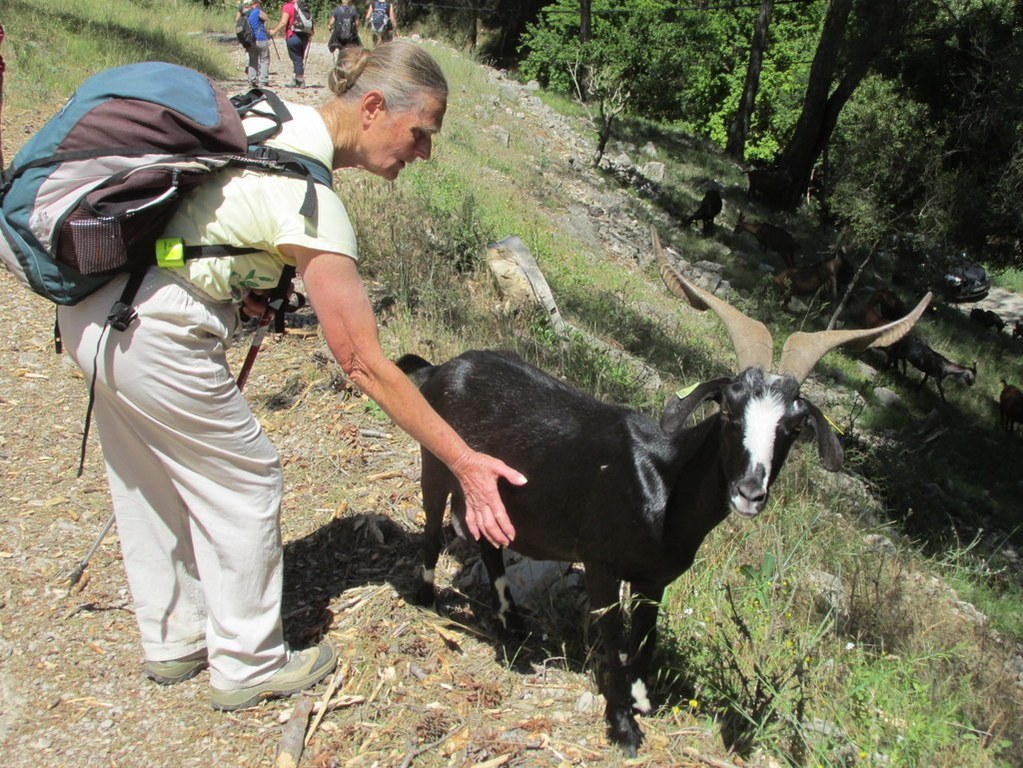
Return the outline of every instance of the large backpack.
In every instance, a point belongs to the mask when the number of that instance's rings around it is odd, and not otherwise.
[[[372,12],[370,18],[370,25],[371,31],[378,34],[384,32],[390,25],[390,17],[389,13],[390,7],[390,3],[385,0],[373,0],[372,7]]]
[[[242,11],[239,15],[236,21],[236,36],[240,44],[247,49],[254,45],[256,41],[255,33],[249,20],[249,11]]]
[[[333,51],[343,46],[358,42],[358,35],[356,29],[356,22],[359,13],[352,5],[339,5],[333,13],[335,21],[330,40],[328,44],[328,49]]]
[[[157,263],[174,267],[187,258],[247,253],[254,249],[225,246],[189,246],[158,241],[182,194],[198,185],[210,172],[241,167],[305,179],[308,187],[301,213],[311,218],[317,212],[314,182],[332,186],[330,169],[310,158],[259,145],[291,118],[284,104],[271,92],[257,89],[231,100],[201,73],[173,64],[149,62],[109,69],[86,80],[55,117],[45,124],[22,148],[0,178],[0,260],[8,270],[37,293],[58,304],[73,305],[99,288],[116,274],[130,271],[139,283],[146,269]],[[247,136],[241,117],[257,113],[270,119],[271,126],[257,135]],[[121,295],[125,316],[110,319],[115,328],[131,324],[133,295]],[[165,246],[161,263],[157,244]]]
[[[292,32],[303,37],[313,36],[314,30],[313,14],[307,0],[295,0],[294,5],[294,15],[292,25]]]

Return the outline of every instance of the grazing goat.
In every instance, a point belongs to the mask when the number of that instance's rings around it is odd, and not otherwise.
[[[746,222],[741,213],[732,234],[745,232],[753,234],[765,253],[769,250],[776,252],[782,256],[785,261],[787,267],[795,267],[795,258],[796,244],[791,234],[780,227],[764,222]]]
[[[714,219],[722,210],[723,205],[720,193],[714,189],[710,189],[705,194],[699,206],[696,211],[685,219],[683,223],[688,226],[699,220],[702,224],[702,230],[705,235],[714,230]]]
[[[800,267],[790,267],[776,274],[772,279],[775,285],[784,291],[783,304],[793,295],[806,295],[811,294],[826,286],[830,296],[835,297],[837,293],[838,274],[844,263],[844,256],[840,253],[833,257]]]
[[[527,476],[529,482],[521,488],[503,484],[500,494],[517,533],[509,548],[534,559],[583,562],[591,611],[602,639],[606,673],[597,677],[606,702],[605,716],[611,740],[633,755],[643,739],[632,710],[651,711],[645,680],[655,645],[658,606],[667,585],[690,567],[705,536],[734,509],[739,516],[753,518],[765,508],[770,487],[803,427],[814,434],[824,467],[835,472],[841,467],[842,449],[819,409],[800,395],[800,384],[825,352],[841,344],[888,345],[908,331],[923,309],[923,304],[907,317],[877,329],[793,334],[786,343],[776,374],[772,370],[773,350],[769,329],[707,292],[691,284],[668,263],[654,232],[654,246],[664,282],[698,309],[712,308],[725,323],[739,357],[740,375],[705,381],[684,397],[672,396],[658,423],[635,410],[599,401],[538,370],[510,352],[469,351],[437,367],[412,354],[397,362],[418,383],[425,398],[473,448],[498,457]],[[449,496],[454,520],[465,530],[465,502],[457,482],[446,466],[424,449],[421,480],[425,515],[423,579],[416,598],[425,605],[435,601],[434,569],[439,557],[444,510]],[[481,538],[479,545],[492,584],[498,618],[505,628],[517,628],[521,623],[507,583],[500,550]],[[721,410],[688,429],[689,416],[705,401],[719,402]],[[631,603],[620,605],[621,582],[631,582]],[[622,617],[631,607],[631,634],[626,638]]]
[[[902,316],[906,313],[906,306],[891,289],[883,288],[874,291],[868,299],[864,308],[863,327],[868,328],[876,327]]]
[[[923,387],[929,377],[934,379],[942,402],[946,401],[942,386],[942,380],[949,377],[960,379],[967,386],[972,386],[976,379],[976,363],[969,367],[952,362],[931,348],[917,334],[907,334],[894,344],[885,349],[889,367],[894,363],[898,367],[901,362],[901,371],[905,374],[907,362],[925,374],[916,388]]]
[[[986,328],[992,328],[999,332],[1003,330],[1006,324],[1004,320],[995,312],[975,307],[971,311],[969,315],[970,321],[974,322]]]
[[[999,397],[1000,413],[1000,425],[1008,432],[1014,432],[1014,424],[1023,424],[1023,392],[1017,387],[1008,383],[1003,379],[1003,389]]]
[[[1023,338],[1023,321],[1017,320],[1014,325],[1012,334],[1014,338]]]

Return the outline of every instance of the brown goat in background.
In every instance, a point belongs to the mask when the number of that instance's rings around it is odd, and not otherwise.
[[[1000,413],[1000,425],[1008,432],[1013,433],[1015,424],[1023,424],[1023,392],[1017,387],[1002,379],[1003,389],[999,397]]]
[[[741,213],[732,234],[748,233],[753,234],[764,252],[773,251],[781,255],[788,267],[795,267],[795,252],[797,248],[795,241],[791,234],[782,228],[766,222],[747,222]]]
[[[772,279],[776,286],[785,291],[783,302],[788,300],[792,295],[806,295],[811,294],[826,286],[831,297],[837,296],[838,274],[844,263],[844,256],[840,253],[832,257],[801,267],[793,267],[783,270],[775,275]]]

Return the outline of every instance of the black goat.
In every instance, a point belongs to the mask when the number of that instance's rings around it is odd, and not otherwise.
[[[975,307],[970,312],[969,317],[970,321],[974,322],[986,328],[992,328],[998,332],[1002,331],[1007,323],[995,312]]]
[[[961,379],[966,386],[972,386],[976,379],[976,363],[972,366],[966,366],[952,362],[931,348],[917,334],[907,334],[894,344],[885,349],[889,367],[894,363],[898,367],[901,363],[901,370],[905,374],[907,362],[925,374],[917,386],[922,387],[930,377],[934,379],[942,402],[946,401],[941,382],[948,377]]]
[[[658,423],[633,409],[601,402],[536,369],[510,352],[472,351],[437,367],[412,354],[400,359],[399,366],[419,382],[423,395],[473,448],[498,457],[525,474],[529,482],[523,487],[502,486],[502,498],[517,532],[510,548],[531,558],[584,562],[587,593],[603,645],[606,672],[597,682],[606,699],[605,715],[611,740],[633,755],[643,738],[631,710],[650,711],[645,679],[655,646],[658,606],[666,586],[689,568],[704,537],[734,509],[742,517],[755,517],[767,504],[769,489],[804,426],[814,433],[824,466],[833,472],[841,467],[842,450],[818,408],[800,397],[800,384],[822,355],[839,344],[888,345],[908,331],[923,309],[923,304],[906,318],[874,330],[792,334],[775,373],[771,373],[773,351],[769,330],[711,294],[690,284],[670,266],[654,234],[654,244],[662,275],[669,288],[699,309],[712,308],[727,325],[744,372],[703,383],[684,398],[671,397]],[[423,580],[417,598],[426,605],[434,601],[433,572],[440,552],[443,512],[450,496],[453,516],[464,530],[465,503],[456,480],[444,464],[424,450],[422,457],[422,487],[425,519]],[[482,558],[490,576],[499,619],[506,628],[520,623],[505,577],[501,551],[481,539]],[[707,400],[720,403],[720,411],[689,428],[684,425],[696,408]],[[631,605],[620,605],[621,582],[631,582]],[[631,608],[631,636],[625,637],[622,614]]]
[[[714,219],[722,211],[723,205],[722,199],[720,193],[714,189],[710,189],[705,194],[699,206],[696,211],[685,219],[683,223],[689,226],[699,220],[702,224],[702,232],[706,235],[713,231],[715,226]]]

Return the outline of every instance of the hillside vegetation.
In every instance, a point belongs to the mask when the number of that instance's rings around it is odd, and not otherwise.
[[[831,352],[805,389],[842,431],[847,454],[844,473],[826,474],[809,444],[797,447],[774,488],[772,506],[757,520],[720,525],[665,600],[655,713],[640,720],[648,738],[637,760],[627,762],[605,740],[581,626],[585,615],[577,585],[553,592],[534,609],[534,637],[521,646],[500,645],[495,638],[484,586],[466,579],[477,559],[470,548],[454,546],[444,563],[442,619],[408,605],[418,566],[417,448],[341,375],[307,314],[293,318],[299,331],[266,344],[246,391],[285,462],[286,622],[293,643],[324,633],[346,652],[345,703],[328,714],[308,747],[310,765],[693,765],[1023,766],[1023,567],[1018,558],[1021,440],[999,431],[995,406],[1002,379],[1023,383],[1023,344],[976,329],[953,307],[939,306],[918,327],[931,344],[954,360],[978,360],[978,383],[969,389],[946,383],[947,404],[915,377],[882,370],[880,355]],[[649,226],[687,263],[714,262],[732,287],[728,300],[772,327],[778,346],[792,330],[823,328],[835,307],[823,294],[783,307],[765,275],[779,263],[732,229],[738,219],[769,216],[746,200],[744,173],[703,140],[649,122],[623,122],[608,153],[665,163],[664,181],[635,189],[590,169],[593,133],[575,106],[537,93],[443,45],[429,42],[452,83],[449,110],[431,162],[412,166],[393,184],[350,171],[338,174],[338,187],[359,232],[361,272],[374,299],[393,310],[381,318],[381,339],[391,355],[414,352],[439,362],[469,348],[506,347],[601,399],[631,404],[656,416],[665,399],[683,387],[730,371],[735,359],[718,320],[683,307],[665,291],[650,261]],[[84,478],[74,479],[86,386],[51,350],[51,308],[2,275],[8,331],[0,355],[5,387],[0,396],[0,461],[4,468],[0,613],[0,734],[15,765],[260,765],[272,756],[284,702],[227,718],[209,715],[204,679],[154,692],[140,681],[135,631],[113,537],[98,551],[82,594],[66,595],[66,577],[110,513],[95,439]],[[3,147],[6,159],[88,73],[124,62],[158,57],[198,67],[237,91],[243,86],[238,46],[224,44],[234,12],[180,3],[124,4],[131,12],[86,0],[69,13],[55,0],[8,2]],[[487,243],[512,235],[521,237],[543,270],[565,319],[628,356],[592,346],[583,335],[558,335],[541,312],[507,313],[484,263]],[[714,234],[683,226],[669,211],[694,209],[709,184],[721,189],[726,204]],[[801,262],[824,256],[834,245],[807,216],[779,219],[801,244]],[[310,56],[310,82],[322,82],[328,56],[321,40]],[[928,288],[909,278],[896,288],[911,303]],[[863,294],[858,292],[840,321],[856,326]],[[314,88],[283,95],[315,103],[327,92]],[[866,283],[892,279],[876,256]],[[56,18],[77,28],[75,36],[52,34]],[[288,63],[273,61],[283,80]]]

